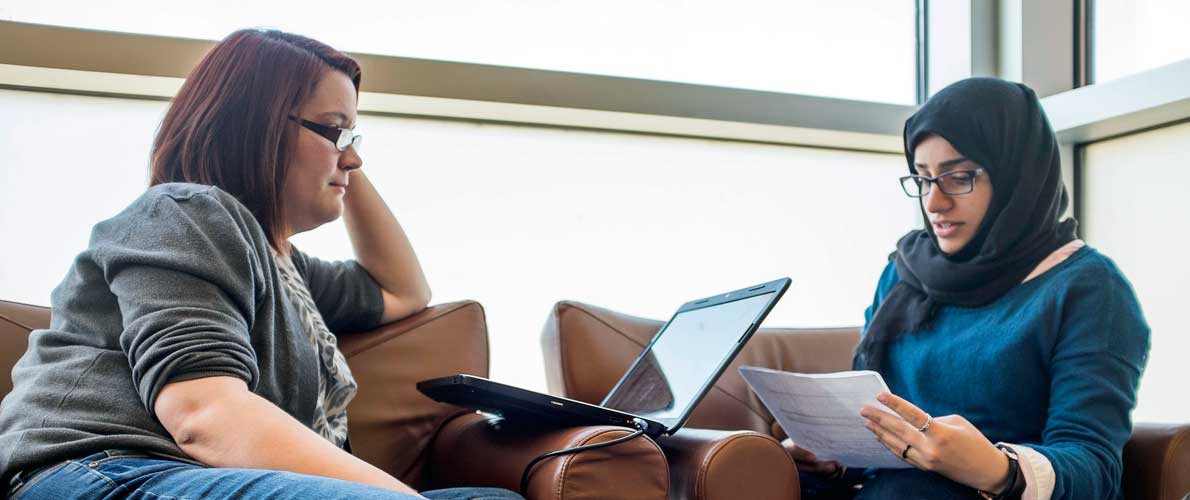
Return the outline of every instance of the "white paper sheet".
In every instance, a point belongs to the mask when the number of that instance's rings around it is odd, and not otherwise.
[[[888,389],[881,376],[875,371],[854,371],[825,374],[801,374],[756,367],[745,366],[740,368],[741,375],[795,443],[813,452],[821,460],[835,460],[849,467],[906,468],[911,466],[894,455],[878,441],[873,433],[865,428],[867,421],[859,414],[864,405],[884,409],[875,396]]]

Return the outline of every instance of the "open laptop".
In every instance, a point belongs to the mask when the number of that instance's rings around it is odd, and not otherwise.
[[[609,424],[640,428],[651,437],[676,432],[686,421],[696,406],[739,352],[789,286],[789,277],[685,303],[660,330],[602,402],[597,405],[531,391],[469,375],[456,375],[422,381],[417,384],[419,390],[436,401],[467,407],[502,416],[506,421],[563,426],[576,425]]]

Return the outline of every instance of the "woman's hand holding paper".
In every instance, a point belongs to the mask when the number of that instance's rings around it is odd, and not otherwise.
[[[793,459],[799,472],[823,474],[833,476],[841,475],[845,468],[836,461],[828,460],[819,460],[813,452],[794,443],[791,439],[787,438],[781,443]]]
[[[895,413],[865,406],[860,415],[869,420],[867,427],[888,450],[919,469],[936,472],[950,479],[983,491],[1000,491],[1008,482],[1009,465],[1007,456],[983,435],[981,431],[960,415],[933,417],[913,404],[886,391],[876,399]]]

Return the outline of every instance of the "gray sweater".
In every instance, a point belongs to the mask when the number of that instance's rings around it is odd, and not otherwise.
[[[152,187],[119,215],[95,225],[88,248],[77,257],[62,283],[53,291],[51,328],[31,333],[28,350],[12,370],[13,389],[0,404],[0,485],[8,483],[14,473],[110,449],[131,449],[193,462],[174,442],[154,414],[155,399],[167,383],[213,376],[231,376],[243,379],[251,390],[310,427],[318,394],[319,361],[294,308],[286,297],[263,230],[246,207],[218,188],[191,184],[166,184]],[[379,285],[355,261],[325,262],[294,251],[293,258],[331,332],[367,330],[379,324],[383,306]]]

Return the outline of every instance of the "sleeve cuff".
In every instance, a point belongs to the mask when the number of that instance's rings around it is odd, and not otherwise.
[[[1055,486],[1055,473],[1051,463],[1045,456],[1028,446],[1009,443],[1001,443],[1013,448],[1017,453],[1020,466],[1026,481],[1026,487],[1021,500],[1050,500]]]

